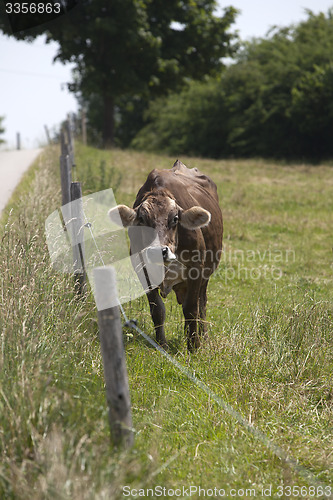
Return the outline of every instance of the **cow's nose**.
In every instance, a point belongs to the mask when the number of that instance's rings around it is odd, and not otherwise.
[[[166,246],[162,248],[162,253],[163,259],[165,262],[168,258],[168,250],[169,250],[167,246]]]
[[[176,257],[174,253],[168,248],[170,247],[164,246],[166,247],[162,247],[162,253],[163,261],[166,262],[171,262],[171,261],[176,259]]]

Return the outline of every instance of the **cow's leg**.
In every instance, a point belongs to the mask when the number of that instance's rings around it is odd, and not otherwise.
[[[185,303],[183,306],[183,311],[185,319],[185,334],[187,338],[187,345],[189,352],[200,347],[200,339],[198,329],[198,301],[194,304],[192,300],[191,303]]]
[[[165,310],[165,306],[162,299],[159,294],[157,288],[147,293],[147,297],[149,302],[150,310],[155,329],[156,335],[156,341],[162,346],[167,346],[167,344],[164,332]]]
[[[203,281],[200,289],[199,304],[199,314],[200,318],[199,329],[199,335],[203,337],[205,336],[206,332],[206,312],[207,296],[207,292],[208,280],[204,280],[206,281]]]
[[[187,338],[187,342],[188,350],[191,351],[200,347],[200,340],[198,328],[199,318],[199,304],[200,284],[201,280],[200,278],[196,280],[192,280],[188,281],[187,293],[185,300],[183,304],[183,312],[185,320],[185,334]]]

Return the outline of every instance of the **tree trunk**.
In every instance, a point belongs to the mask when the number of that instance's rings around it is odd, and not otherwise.
[[[114,147],[114,101],[113,97],[108,94],[105,94],[103,99],[104,103],[104,107],[103,130],[103,147],[105,148]]]

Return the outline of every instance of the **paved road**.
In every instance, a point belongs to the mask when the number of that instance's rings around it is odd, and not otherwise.
[[[35,149],[31,150],[9,151],[0,151],[0,215],[9,200],[15,188],[18,184],[23,174],[29,167],[37,157],[41,153],[42,149]]]

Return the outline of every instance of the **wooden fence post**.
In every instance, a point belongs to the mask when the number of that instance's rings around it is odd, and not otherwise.
[[[73,259],[75,286],[76,290],[79,295],[83,295],[86,291],[85,255],[84,246],[84,218],[81,183],[77,182],[72,182],[70,186],[71,208],[71,223],[70,223],[72,239]]]
[[[81,114],[81,118],[82,136],[82,141],[85,146],[87,143],[87,137],[86,120],[86,114],[84,109],[82,107]]]
[[[75,162],[74,161],[74,145],[72,133],[71,123],[70,116],[68,116],[68,118],[66,121],[66,128],[68,140],[68,152],[72,166]]]
[[[65,155],[67,150],[66,149],[65,136],[63,130],[61,130],[60,137],[61,151],[61,155],[63,156]]]
[[[44,127],[48,143],[50,146],[52,143],[52,141],[50,135],[49,130],[47,125],[44,125]]]
[[[62,200],[62,204],[63,206],[70,202],[70,186],[72,181],[71,166],[69,158],[66,143],[63,146],[63,153],[60,157],[60,170],[61,178]]]
[[[115,446],[122,446],[128,448],[132,446],[134,441],[134,437],[132,427],[131,406],[125,357],[123,342],[119,308],[117,305],[116,278],[116,274],[114,268],[110,267],[100,267],[94,269],[95,297],[98,310],[98,318],[99,332],[104,369],[107,399],[109,411],[109,421],[111,432],[111,437]]]

